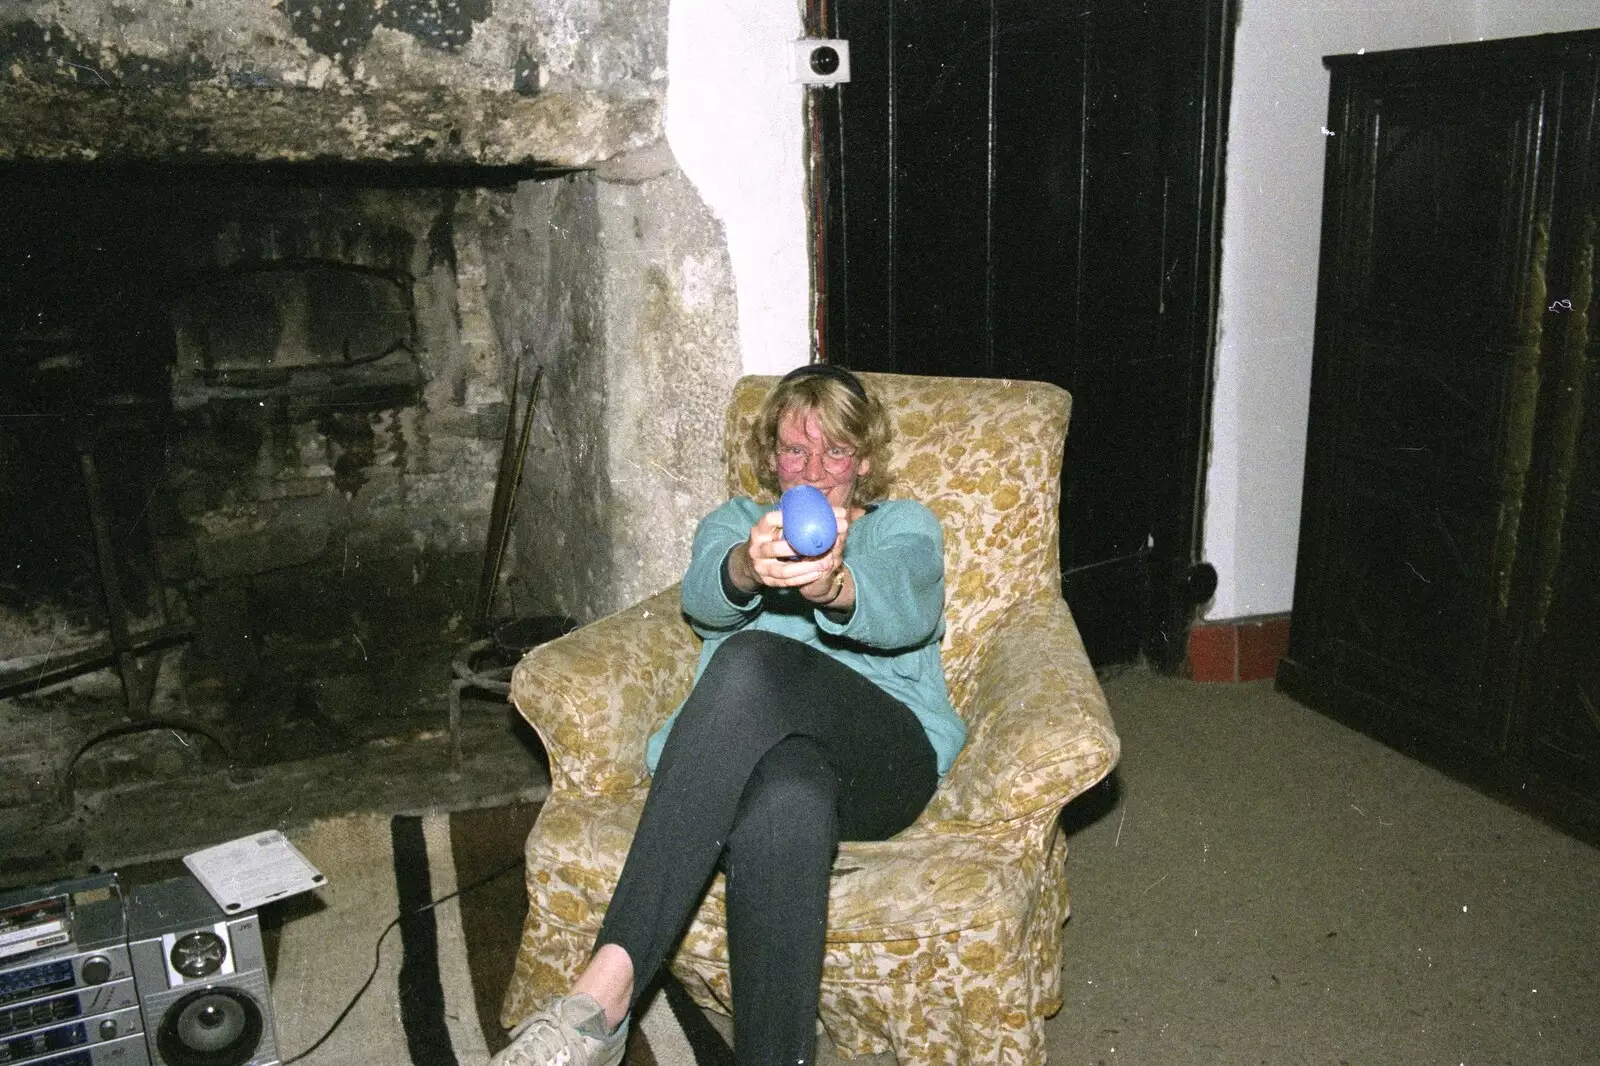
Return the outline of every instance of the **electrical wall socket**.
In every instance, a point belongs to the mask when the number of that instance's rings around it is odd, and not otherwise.
[[[792,43],[791,80],[796,83],[815,86],[826,86],[844,83],[850,81],[850,65],[849,42],[841,39],[803,38]]]

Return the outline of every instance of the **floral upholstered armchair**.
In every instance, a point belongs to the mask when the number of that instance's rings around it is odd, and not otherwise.
[[[1064,925],[1069,909],[1059,811],[1109,773],[1119,757],[1119,738],[1061,591],[1058,536],[1059,478],[1071,398],[1061,389],[1042,383],[864,374],[862,381],[884,401],[895,427],[892,494],[920,499],[941,519],[945,533],[947,630],[942,651],[952,701],[969,728],[968,744],[918,821],[890,841],[842,844],[832,880],[820,1013],[823,1026],[842,1055],[893,1052],[902,1063],[1043,1063],[1043,1020],[1059,1008]],[[530,908],[501,1019],[509,1026],[567,987],[585,963],[622,866],[648,789],[644,755],[647,737],[688,694],[699,642],[681,614],[677,585],[634,606],[529,652],[514,671],[510,698],[544,740],[551,762],[552,790],[526,843],[526,879]],[[668,965],[702,1006],[732,1009],[721,874]],[[750,377],[738,382],[728,411],[726,449],[729,493],[759,496],[756,478],[740,444],[774,378]]]

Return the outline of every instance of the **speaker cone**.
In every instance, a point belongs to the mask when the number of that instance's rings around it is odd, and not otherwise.
[[[255,1000],[240,991],[226,987],[197,990],[179,999],[165,1013],[157,1032],[157,1048],[167,1066],[242,1066],[250,1060],[259,1046],[263,1032],[263,1015]]]

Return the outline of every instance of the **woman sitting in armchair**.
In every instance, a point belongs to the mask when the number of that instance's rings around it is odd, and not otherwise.
[[[936,517],[920,502],[886,499],[890,427],[884,408],[848,370],[815,363],[787,374],[766,398],[748,444],[767,491],[814,485],[832,505],[839,532],[823,555],[801,558],[783,538],[781,511],[741,496],[724,503],[700,522],[682,589],[683,611],[704,641],[692,692],[647,746],[650,792],[590,961],[569,992],[523,1021],[490,1066],[614,1066],[622,1058],[629,1015],[697,909],[719,864],[725,872],[736,1053],[740,1063],[813,1063],[831,867],[840,840],[886,840],[915,821],[964,743],[965,728],[949,702],[938,646],[944,630],[943,537]]]

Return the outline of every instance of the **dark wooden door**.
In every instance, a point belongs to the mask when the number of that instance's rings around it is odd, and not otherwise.
[[[852,82],[817,96],[826,242],[821,265],[822,344],[830,360],[856,369],[1036,379],[1059,383],[1075,396],[1064,479],[1062,558],[1067,593],[1096,663],[1129,661],[1144,651],[1167,665],[1181,657],[1194,602],[1187,589],[1198,541],[1197,507],[1213,333],[1221,141],[1231,29],[1230,0],[843,0],[816,31],[851,41]]]

